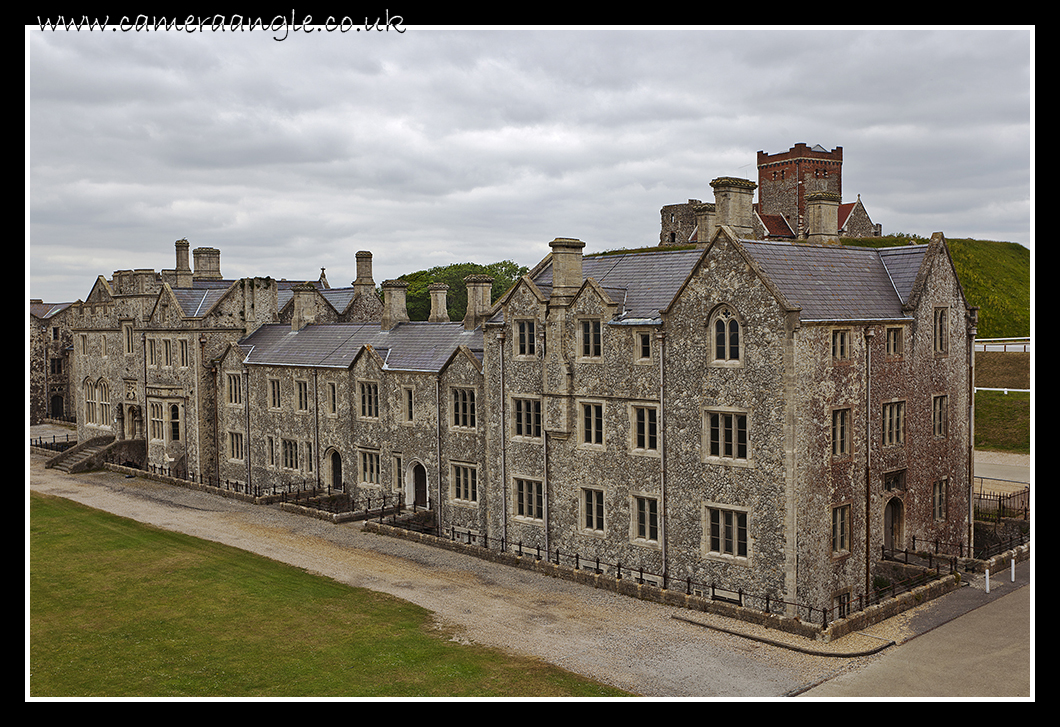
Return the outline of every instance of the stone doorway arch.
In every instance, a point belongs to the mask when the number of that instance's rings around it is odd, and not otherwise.
[[[340,453],[336,450],[332,449],[328,453],[326,458],[328,483],[333,489],[344,489],[342,471],[342,461]]]
[[[427,473],[423,464],[417,461],[413,463],[411,470],[412,504],[417,507],[428,507]]]

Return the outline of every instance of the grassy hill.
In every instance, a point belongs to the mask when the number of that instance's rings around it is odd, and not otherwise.
[[[978,338],[998,338],[1030,336],[1030,250],[1016,243],[968,239],[947,239],[952,258],[969,304],[980,307],[979,316]],[[876,238],[842,239],[843,244],[860,246],[881,247],[926,243],[926,239],[911,234]]]

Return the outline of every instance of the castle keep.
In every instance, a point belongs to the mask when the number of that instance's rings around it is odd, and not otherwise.
[[[428,321],[408,321],[404,282],[385,281],[377,295],[368,252],[357,252],[357,279],[350,288],[331,288],[325,280],[289,282],[266,277],[223,280],[217,251],[200,247],[191,271],[186,241],[178,241],[175,270],[119,270],[70,307],[71,377],[80,437],[143,441],[143,466],[263,487],[301,481],[428,507],[437,526],[532,548],[577,552],[587,561],[721,586],[785,601],[840,608],[868,589],[883,547],[904,547],[913,538],[970,543],[972,353],[977,314],[965,299],[942,234],[923,245],[878,249],[839,246],[833,188],[812,189],[803,202],[778,189],[778,213],[809,220],[803,239],[780,241],[757,236],[750,180],[718,178],[712,207],[694,201],[698,245],[586,256],[580,239],[556,238],[548,255],[492,304],[488,278],[468,277],[469,305],[464,321],[448,320],[445,285],[432,288],[433,311]]]

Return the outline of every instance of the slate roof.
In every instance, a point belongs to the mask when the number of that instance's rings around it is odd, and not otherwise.
[[[371,346],[384,361],[386,369],[397,370],[439,372],[459,346],[467,346],[481,362],[483,353],[482,328],[467,332],[461,323],[404,322],[389,331],[381,331],[379,322],[313,324],[294,332],[289,325],[272,324],[261,327],[238,344],[249,351],[244,363],[251,365],[307,366],[348,368],[364,346]]]
[[[583,277],[595,279],[614,301],[620,304],[621,317],[626,319],[647,320],[659,318],[659,311],[669,304],[703,253],[702,249],[667,250],[663,249],[583,257]],[[552,266],[549,262],[532,280],[546,296],[550,296],[552,288]]]
[[[41,319],[47,319],[66,309],[72,304],[68,302],[64,303],[44,303],[40,301],[31,300],[30,305],[30,314]]]
[[[740,244],[765,275],[769,277],[790,303],[802,309],[800,317],[804,320],[863,320],[908,318],[901,305],[907,300],[927,246],[907,248],[884,249],[741,240]]]
[[[228,289],[226,285],[226,288],[211,288],[201,289],[197,288],[185,289],[173,289],[173,293],[185,316],[190,317],[201,317],[219,300],[224,296]]]

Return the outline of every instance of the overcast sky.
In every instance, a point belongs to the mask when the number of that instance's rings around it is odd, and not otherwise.
[[[175,239],[221,250],[222,275],[315,280],[323,266],[332,287],[349,285],[356,275],[355,252],[373,251],[375,282],[439,264],[509,260],[533,267],[556,237],[579,237],[590,251],[658,244],[661,206],[693,199],[713,200],[709,181],[723,174],[757,180],[756,151],[778,153],[800,142],[844,150],[843,201],[861,200],[882,231],[1013,241],[1032,248],[1033,30],[1029,28],[968,29],[444,29],[403,26],[404,32],[209,31],[27,31],[27,284],[29,296],[54,302],[84,299],[97,275],[130,268],[173,268]]]

